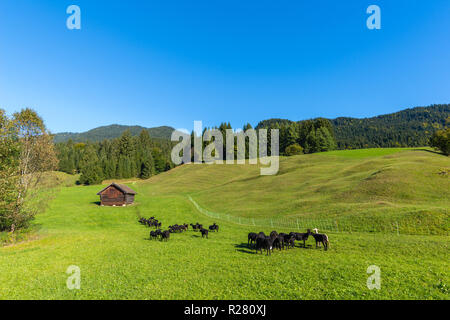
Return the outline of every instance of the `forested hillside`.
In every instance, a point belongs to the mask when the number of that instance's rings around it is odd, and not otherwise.
[[[170,155],[172,147],[172,143],[166,139],[155,139],[151,138],[147,130],[142,130],[139,136],[132,136],[131,132],[127,130],[119,138],[113,139],[106,139],[100,142],[74,142],[71,140],[65,143],[60,143],[56,144],[56,148],[59,160],[59,170],[71,174],[80,173],[80,183],[88,185],[100,183],[103,179],[119,179],[135,177],[146,179],[156,174],[170,169],[174,166],[170,160]]]
[[[362,119],[348,118],[343,117],[331,120],[320,118],[295,122],[284,119],[271,119],[260,122],[255,129],[280,129],[279,151],[281,155],[289,156],[314,153],[340,149],[350,149],[400,147],[416,147],[430,145],[430,137],[436,132],[446,126],[446,119],[450,119],[450,104],[413,108],[391,114]],[[146,179],[154,175],[172,169],[174,165],[171,160],[171,150],[175,143],[170,141],[170,135],[174,129],[167,127],[148,129],[138,126],[132,127],[114,125],[95,129],[76,136],[75,140],[70,139],[66,142],[56,143],[59,161],[59,171],[81,174],[80,182],[84,184],[98,184],[104,179],[116,179],[136,177]],[[223,154],[225,154],[226,146],[225,134],[227,129],[232,129],[230,123],[223,122],[217,128],[223,135]],[[61,140],[64,134],[56,135],[55,141]],[[246,130],[252,128],[249,123],[241,129]],[[210,142],[203,142],[203,148],[207,146]],[[268,151],[271,152],[269,140]],[[156,135],[151,134],[152,130]]]
[[[124,132],[128,130],[132,136],[138,136],[142,130],[147,130],[151,137],[153,138],[170,139],[171,135],[174,130],[173,128],[166,126],[157,127],[153,128],[145,128],[141,126],[108,125],[100,127],[81,133],[70,133],[68,132],[55,134],[54,139],[54,143],[66,142],[70,140],[74,142],[84,142],[89,141],[94,142],[98,142],[102,141],[106,139],[112,139],[120,137]]]
[[[450,104],[444,105],[436,105],[429,107],[419,107],[411,109],[407,109],[396,113],[363,119],[345,118],[339,118],[332,120],[336,137],[338,148],[342,149],[349,148],[396,147],[410,147],[425,146],[429,144],[429,139],[434,132],[444,127],[447,118],[450,117]]]
[[[338,149],[351,149],[381,147],[410,147],[425,146],[429,144],[429,140],[433,133],[445,126],[446,119],[450,117],[450,104],[445,104],[441,105],[434,105],[427,107],[419,107],[400,111],[396,113],[361,119],[344,117],[330,120],[332,126]],[[306,121],[299,121],[297,122],[284,119],[268,119],[260,122],[256,128],[270,128],[268,127],[290,128],[301,125]],[[284,137],[280,133],[280,145],[283,144]]]

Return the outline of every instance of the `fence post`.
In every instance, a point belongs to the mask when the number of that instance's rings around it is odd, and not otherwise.
[[[337,220],[335,220],[335,223],[337,232],[339,232]]]
[[[273,229],[273,220],[271,218],[271,226]]]
[[[299,226],[298,219],[296,220],[297,224],[297,229],[300,230]]]
[[[255,226],[255,222],[253,218],[252,220],[253,222],[253,226]]]
[[[399,235],[399,229],[398,222],[396,221],[397,235]]]

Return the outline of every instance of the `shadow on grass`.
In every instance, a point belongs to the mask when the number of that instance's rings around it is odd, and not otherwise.
[[[414,149],[411,151],[424,151],[440,155],[444,156],[448,156],[446,155],[445,154],[441,152],[428,149],[423,148],[421,149]]]
[[[252,254],[256,254],[256,250],[255,252],[254,247],[250,247],[246,244],[248,243],[243,243],[239,244],[237,244],[236,243],[235,248],[237,248],[236,252],[237,251],[243,253]]]
[[[101,206],[101,202],[99,201],[95,201],[93,202],[90,203],[98,206]]]
[[[295,246],[295,248],[304,249],[312,249],[313,247],[314,246],[310,244],[306,244],[306,246],[303,245],[303,243],[300,244]]]

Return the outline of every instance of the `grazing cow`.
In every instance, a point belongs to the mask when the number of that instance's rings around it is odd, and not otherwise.
[[[265,239],[265,236],[264,238],[262,237],[257,236],[255,244],[255,249],[257,254],[258,250],[262,253],[263,243]]]
[[[166,230],[167,231],[163,231],[161,234],[161,241],[168,241],[168,240],[170,237],[170,232]]]
[[[285,246],[288,246],[289,244],[289,239],[291,238],[290,235],[282,233],[284,234],[280,235],[283,237],[283,241]]]
[[[249,246],[254,243],[256,243],[256,240],[258,236],[256,233],[251,232],[251,233],[248,234],[248,246]]]
[[[212,224],[214,225],[209,226],[209,230],[212,231],[216,232],[217,231],[218,233],[219,229],[219,226],[215,223]]]
[[[186,230],[186,225],[180,225],[176,224],[172,226],[169,226],[169,231],[172,233],[178,233],[176,232],[180,233]]]
[[[203,227],[203,225],[202,225],[197,222],[196,224],[191,224],[192,227],[194,231],[201,230]]]
[[[273,247],[277,248],[281,251],[283,248],[284,250],[284,237],[280,235],[278,235],[273,241]]]
[[[306,246],[306,241],[307,241],[309,236],[312,235],[311,231],[309,228],[306,233],[296,233],[296,237],[295,235],[296,240],[301,241],[303,241],[304,245],[305,248]]]
[[[264,232],[260,232],[257,236],[259,238],[265,238],[266,236]]]
[[[322,243],[324,247],[324,250],[327,250],[330,245],[328,237],[326,234],[318,234],[312,233],[314,234],[311,234],[314,238],[316,242],[316,248],[318,248],[318,244],[319,246],[321,242]]]
[[[287,242],[286,240],[286,237],[285,239],[285,243],[286,241],[287,243],[287,247],[288,249],[290,248],[294,248],[295,246],[295,237],[293,236],[288,236]]]
[[[266,237],[267,236],[263,233],[265,232],[261,232],[256,236],[255,245],[256,250],[258,250],[258,246],[260,248],[262,244],[262,242]]]
[[[154,227],[156,228],[161,227],[161,223],[157,220],[153,219],[149,219],[148,221],[147,219],[147,225],[150,227]]]
[[[202,235],[202,239],[203,237],[204,239],[205,235],[208,240],[208,230],[206,229],[201,228],[200,231]]]
[[[150,231],[150,239],[156,239],[158,236],[159,235],[155,232],[157,231]]]
[[[255,246],[256,252],[257,254],[258,250],[262,253],[263,248],[265,251],[266,249],[266,255],[271,255],[271,254],[273,250],[273,239],[269,237],[266,237],[262,238],[258,237],[256,243],[256,248]]]

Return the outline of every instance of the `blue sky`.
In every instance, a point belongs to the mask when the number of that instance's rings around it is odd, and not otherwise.
[[[124,1],[0,0],[0,107],[11,113],[25,107],[32,107],[43,117],[52,132],[73,131],[77,132],[112,123],[148,126],[168,125],[178,128],[192,129],[194,120],[202,120],[204,125],[211,126],[227,120],[237,129],[248,121],[253,125],[267,118],[285,118],[299,120],[322,116],[331,118],[341,116],[365,117],[393,112],[410,107],[450,102],[450,0],[331,1],[321,0],[254,0]],[[66,29],[66,9],[71,3],[81,7],[82,30]],[[373,3],[381,7],[382,30],[366,29],[367,7]]]

